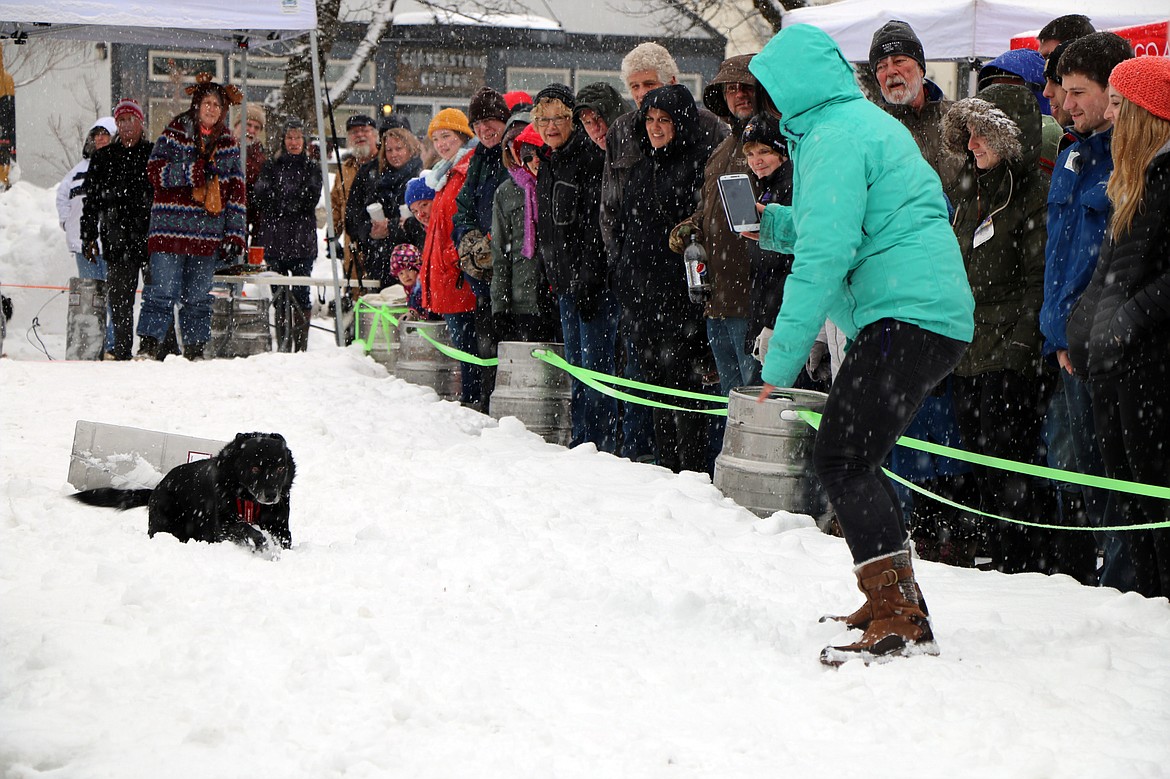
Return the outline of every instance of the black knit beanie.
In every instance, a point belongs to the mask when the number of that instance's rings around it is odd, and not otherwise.
[[[762,113],[754,116],[749,120],[742,133],[741,140],[742,144],[755,143],[764,145],[785,156],[789,156],[787,141],[781,132],[777,120]]]
[[[510,112],[502,95],[494,89],[484,86],[472,98],[469,105],[468,118],[468,123],[473,126],[476,122],[487,119],[496,119],[502,122],[507,122]]]
[[[534,106],[538,106],[542,99],[548,98],[557,100],[563,103],[567,108],[572,109],[575,107],[575,98],[571,88],[566,85],[558,83],[554,83],[548,85],[535,95]]]
[[[869,64],[876,68],[877,63],[884,58],[897,54],[903,54],[916,60],[925,72],[926,68],[924,50],[921,41],[907,22],[896,20],[890,20],[873,34],[869,56]]]
[[[595,112],[604,119],[607,125],[612,125],[615,120],[627,110],[626,106],[621,96],[613,86],[605,82],[596,82],[584,86],[577,92],[575,114],[586,108]]]

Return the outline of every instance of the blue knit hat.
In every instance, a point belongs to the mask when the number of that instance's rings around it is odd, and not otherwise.
[[[407,184],[404,198],[406,206],[409,206],[415,202],[427,200],[434,200],[436,196],[436,192],[426,184],[425,174],[410,180]]]

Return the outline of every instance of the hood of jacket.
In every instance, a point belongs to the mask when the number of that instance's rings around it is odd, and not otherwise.
[[[722,63],[719,71],[714,79],[704,88],[702,96],[704,106],[711,112],[724,119],[731,119],[731,113],[728,108],[723,89],[724,85],[731,83],[741,83],[757,85],[757,81],[750,71],[748,66],[754,54],[747,54],[730,57]]]
[[[698,111],[691,93],[683,84],[674,84],[657,88],[646,95],[638,112],[638,120],[635,132],[644,152],[648,156],[669,156],[697,145],[701,140],[702,133],[700,128]],[[651,146],[645,123],[650,108],[660,109],[672,117],[676,135],[665,147],[656,150]]]
[[[847,61],[837,45],[827,33],[810,25],[798,24],[781,30],[750,62],[749,68],[781,114],[781,127],[784,134],[797,141],[814,122],[816,109],[837,102],[864,99],[855,77],[853,66]],[[793,62],[800,62],[801,68],[791,67]]]
[[[1038,165],[1042,142],[1042,121],[1038,106],[1030,90],[1023,86],[1006,84],[996,84],[986,88],[973,97],[957,101],[943,118],[942,129],[943,144],[948,153],[965,158],[970,156],[967,146],[972,127],[1004,161],[1030,171]]]
[[[1016,76],[1024,80],[1037,101],[1041,115],[1050,113],[1049,101],[1043,94],[1046,83],[1044,58],[1034,49],[1010,49],[982,67],[979,72],[979,79],[982,89],[987,87],[982,84],[985,80],[1004,75]]]

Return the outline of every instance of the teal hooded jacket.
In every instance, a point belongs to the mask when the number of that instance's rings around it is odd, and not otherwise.
[[[793,206],[768,205],[761,219],[760,244],[766,249],[795,255],[763,369],[763,381],[776,386],[792,386],[826,317],[852,340],[861,328],[884,318],[897,319],[956,340],[972,341],[974,302],[957,241],[950,225],[941,184],[905,126],[863,97],[851,66],[827,33],[808,25],[795,25],[780,31],[748,65],[781,114],[781,129],[788,138],[794,167]]]

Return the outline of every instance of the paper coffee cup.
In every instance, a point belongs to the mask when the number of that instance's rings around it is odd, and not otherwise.
[[[386,219],[382,205],[379,202],[375,202],[368,205],[366,209],[373,221],[384,221]]]

